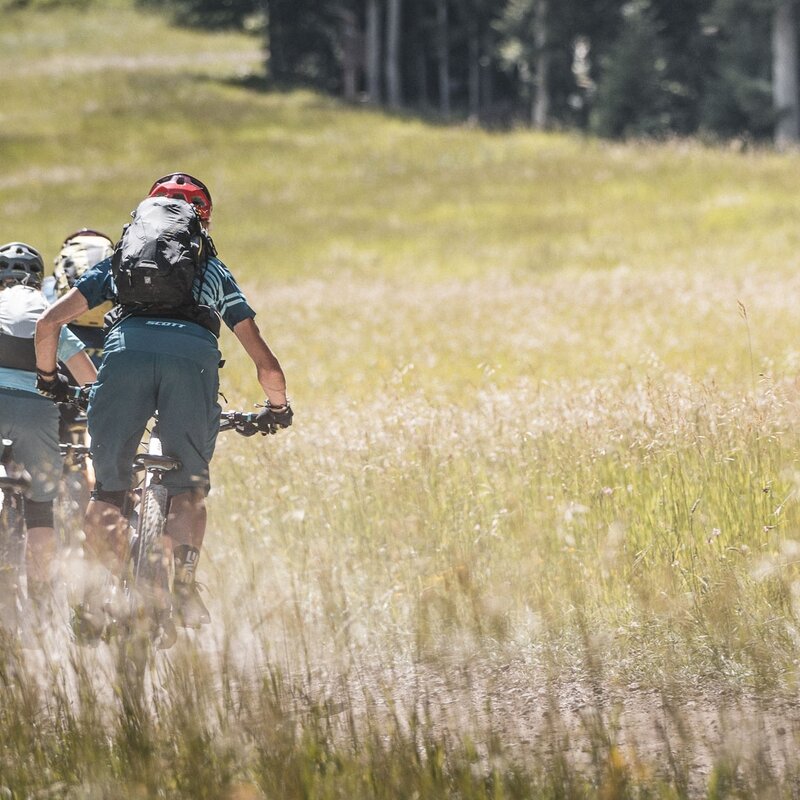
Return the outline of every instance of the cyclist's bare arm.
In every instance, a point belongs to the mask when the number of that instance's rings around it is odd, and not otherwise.
[[[235,325],[233,331],[256,367],[258,380],[267,398],[273,406],[283,406],[286,402],[286,383],[283,371],[277,359],[262,336],[256,323],[252,318],[248,318]]]
[[[94,383],[97,373],[96,368],[89,357],[84,351],[80,351],[65,362],[68,369],[79,385]]]
[[[66,294],[47,309],[36,324],[35,339],[37,369],[46,372],[51,372],[56,369],[58,342],[62,326],[72,321],[88,310],[88,302],[78,289],[72,288]],[[80,380],[79,376],[73,372],[76,378]]]

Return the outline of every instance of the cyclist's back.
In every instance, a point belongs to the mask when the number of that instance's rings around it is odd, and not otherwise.
[[[166,533],[172,538],[175,558],[175,605],[179,622],[191,628],[209,621],[208,612],[197,594],[194,576],[205,530],[204,498],[210,486],[209,466],[219,429],[218,376],[220,357],[215,331],[221,319],[233,331],[256,366],[258,379],[267,397],[267,406],[259,417],[265,431],[289,426],[293,417],[285,395],[285,380],[282,369],[255,325],[255,314],[206,235],[211,213],[211,195],[201,182],[181,172],[157,180],[133,217],[131,243],[124,232],[115,254],[88,270],[71,291],[42,318],[37,333],[37,357],[48,368],[53,358],[53,340],[60,326],[108,299],[118,302],[105,341],[105,352],[92,395],[88,415],[97,485],[87,518],[87,539],[100,544],[111,528],[116,531],[117,562],[126,524],[120,512],[131,478],[131,463],[148,420],[157,409],[163,450],[180,460],[182,467],[163,476],[171,501]],[[168,235],[169,226],[159,229],[158,215],[164,212],[192,224],[201,221],[189,237]],[[189,282],[168,273],[173,265],[185,271],[187,259],[195,259],[195,269]],[[144,219],[157,218],[153,226],[136,225],[139,214]],[[147,240],[153,229],[159,230],[158,242]],[[148,295],[148,287],[162,287]]]
[[[31,486],[25,505],[24,517],[27,527],[27,595],[41,610],[50,598],[55,536],[53,525],[53,504],[62,469],[58,435],[58,413],[54,404],[37,393],[35,354],[33,337],[37,320],[48,307],[48,302],[40,289],[43,275],[42,257],[35,249],[22,243],[15,242],[0,247],[0,435],[13,441],[12,455],[15,462],[31,475]],[[95,372],[78,339],[64,329],[58,341],[58,357],[72,368],[83,381],[92,381]]]
[[[147,421],[158,409],[165,451],[181,460],[182,468],[165,476],[165,483],[173,495],[196,489],[206,492],[209,487],[209,462],[213,453],[220,410],[217,400],[219,387],[218,370],[221,356],[216,336],[200,323],[179,315],[169,316],[162,312],[152,317],[145,309],[134,312],[118,309],[118,319],[106,333],[104,356],[90,410],[90,432],[93,442],[93,457],[101,491],[122,492],[130,484],[130,463]],[[229,328],[254,315],[229,273],[215,258],[206,265],[206,281],[199,278],[195,290],[197,299],[219,312]],[[115,288],[108,258],[85,275],[76,286],[90,304],[114,294]]]

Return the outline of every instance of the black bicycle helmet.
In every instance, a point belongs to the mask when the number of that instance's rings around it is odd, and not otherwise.
[[[11,242],[0,246],[0,283],[4,284],[11,283],[19,283],[41,288],[44,272],[44,264],[41,254],[34,248],[24,243],[18,242]]]

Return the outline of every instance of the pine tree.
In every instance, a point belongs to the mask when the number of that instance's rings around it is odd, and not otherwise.
[[[716,0],[705,20],[706,29],[713,40],[714,60],[700,106],[700,121],[703,128],[726,137],[745,134],[757,137],[768,137],[772,135],[775,119],[772,98],[771,71],[771,21],[774,8],[773,0]]]
[[[637,135],[661,135],[669,129],[669,100],[664,84],[664,76],[667,64],[657,22],[649,2],[643,0],[626,6],[623,29],[606,58],[592,116],[592,128],[601,135],[615,137]]]

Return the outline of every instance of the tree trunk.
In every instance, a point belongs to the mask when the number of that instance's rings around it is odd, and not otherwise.
[[[388,0],[387,24],[386,71],[388,102],[389,108],[396,109],[402,105],[402,92],[400,68],[401,10],[402,0]]]
[[[345,7],[340,7],[339,12],[341,23],[342,51],[342,69],[343,97],[350,102],[355,102],[358,90],[359,67],[362,63],[361,44],[359,35],[357,15],[353,9]]]
[[[480,60],[480,69],[479,73],[480,79],[480,96],[484,115],[491,112],[494,100],[493,83],[493,72],[491,62],[487,55],[493,51],[494,45],[489,30],[485,30],[482,39],[482,50],[485,55]]]
[[[266,59],[267,73],[273,81],[281,82],[289,77],[289,69],[283,33],[283,20],[281,4],[283,0],[263,0],[266,10],[268,22],[266,28]]]
[[[550,54],[548,49],[547,22],[548,0],[537,0],[534,15],[535,30],[534,35],[534,41],[536,49],[536,60],[534,80],[534,98],[532,106],[532,126],[540,131],[548,126],[550,105],[549,82]]]
[[[798,47],[795,14],[795,0],[779,0],[773,14],[772,23],[773,102],[778,117],[775,129],[775,138],[776,144],[780,149],[800,140],[800,113],[798,109]]]
[[[468,109],[470,122],[478,122],[480,118],[480,39],[477,22],[473,22],[470,26],[468,45],[469,60],[468,71]]]
[[[449,118],[451,112],[450,95],[449,50],[448,9],[447,0],[437,0],[437,50],[440,111],[443,117]]]
[[[428,111],[430,104],[430,100],[428,92],[428,64],[426,52],[424,47],[417,47],[415,53],[415,63],[418,94],[417,98],[420,108]]]
[[[380,104],[381,98],[380,62],[381,58],[380,15],[380,8],[378,0],[367,0],[366,17],[366,46],[367,98],[369,103],[376,105]]]

